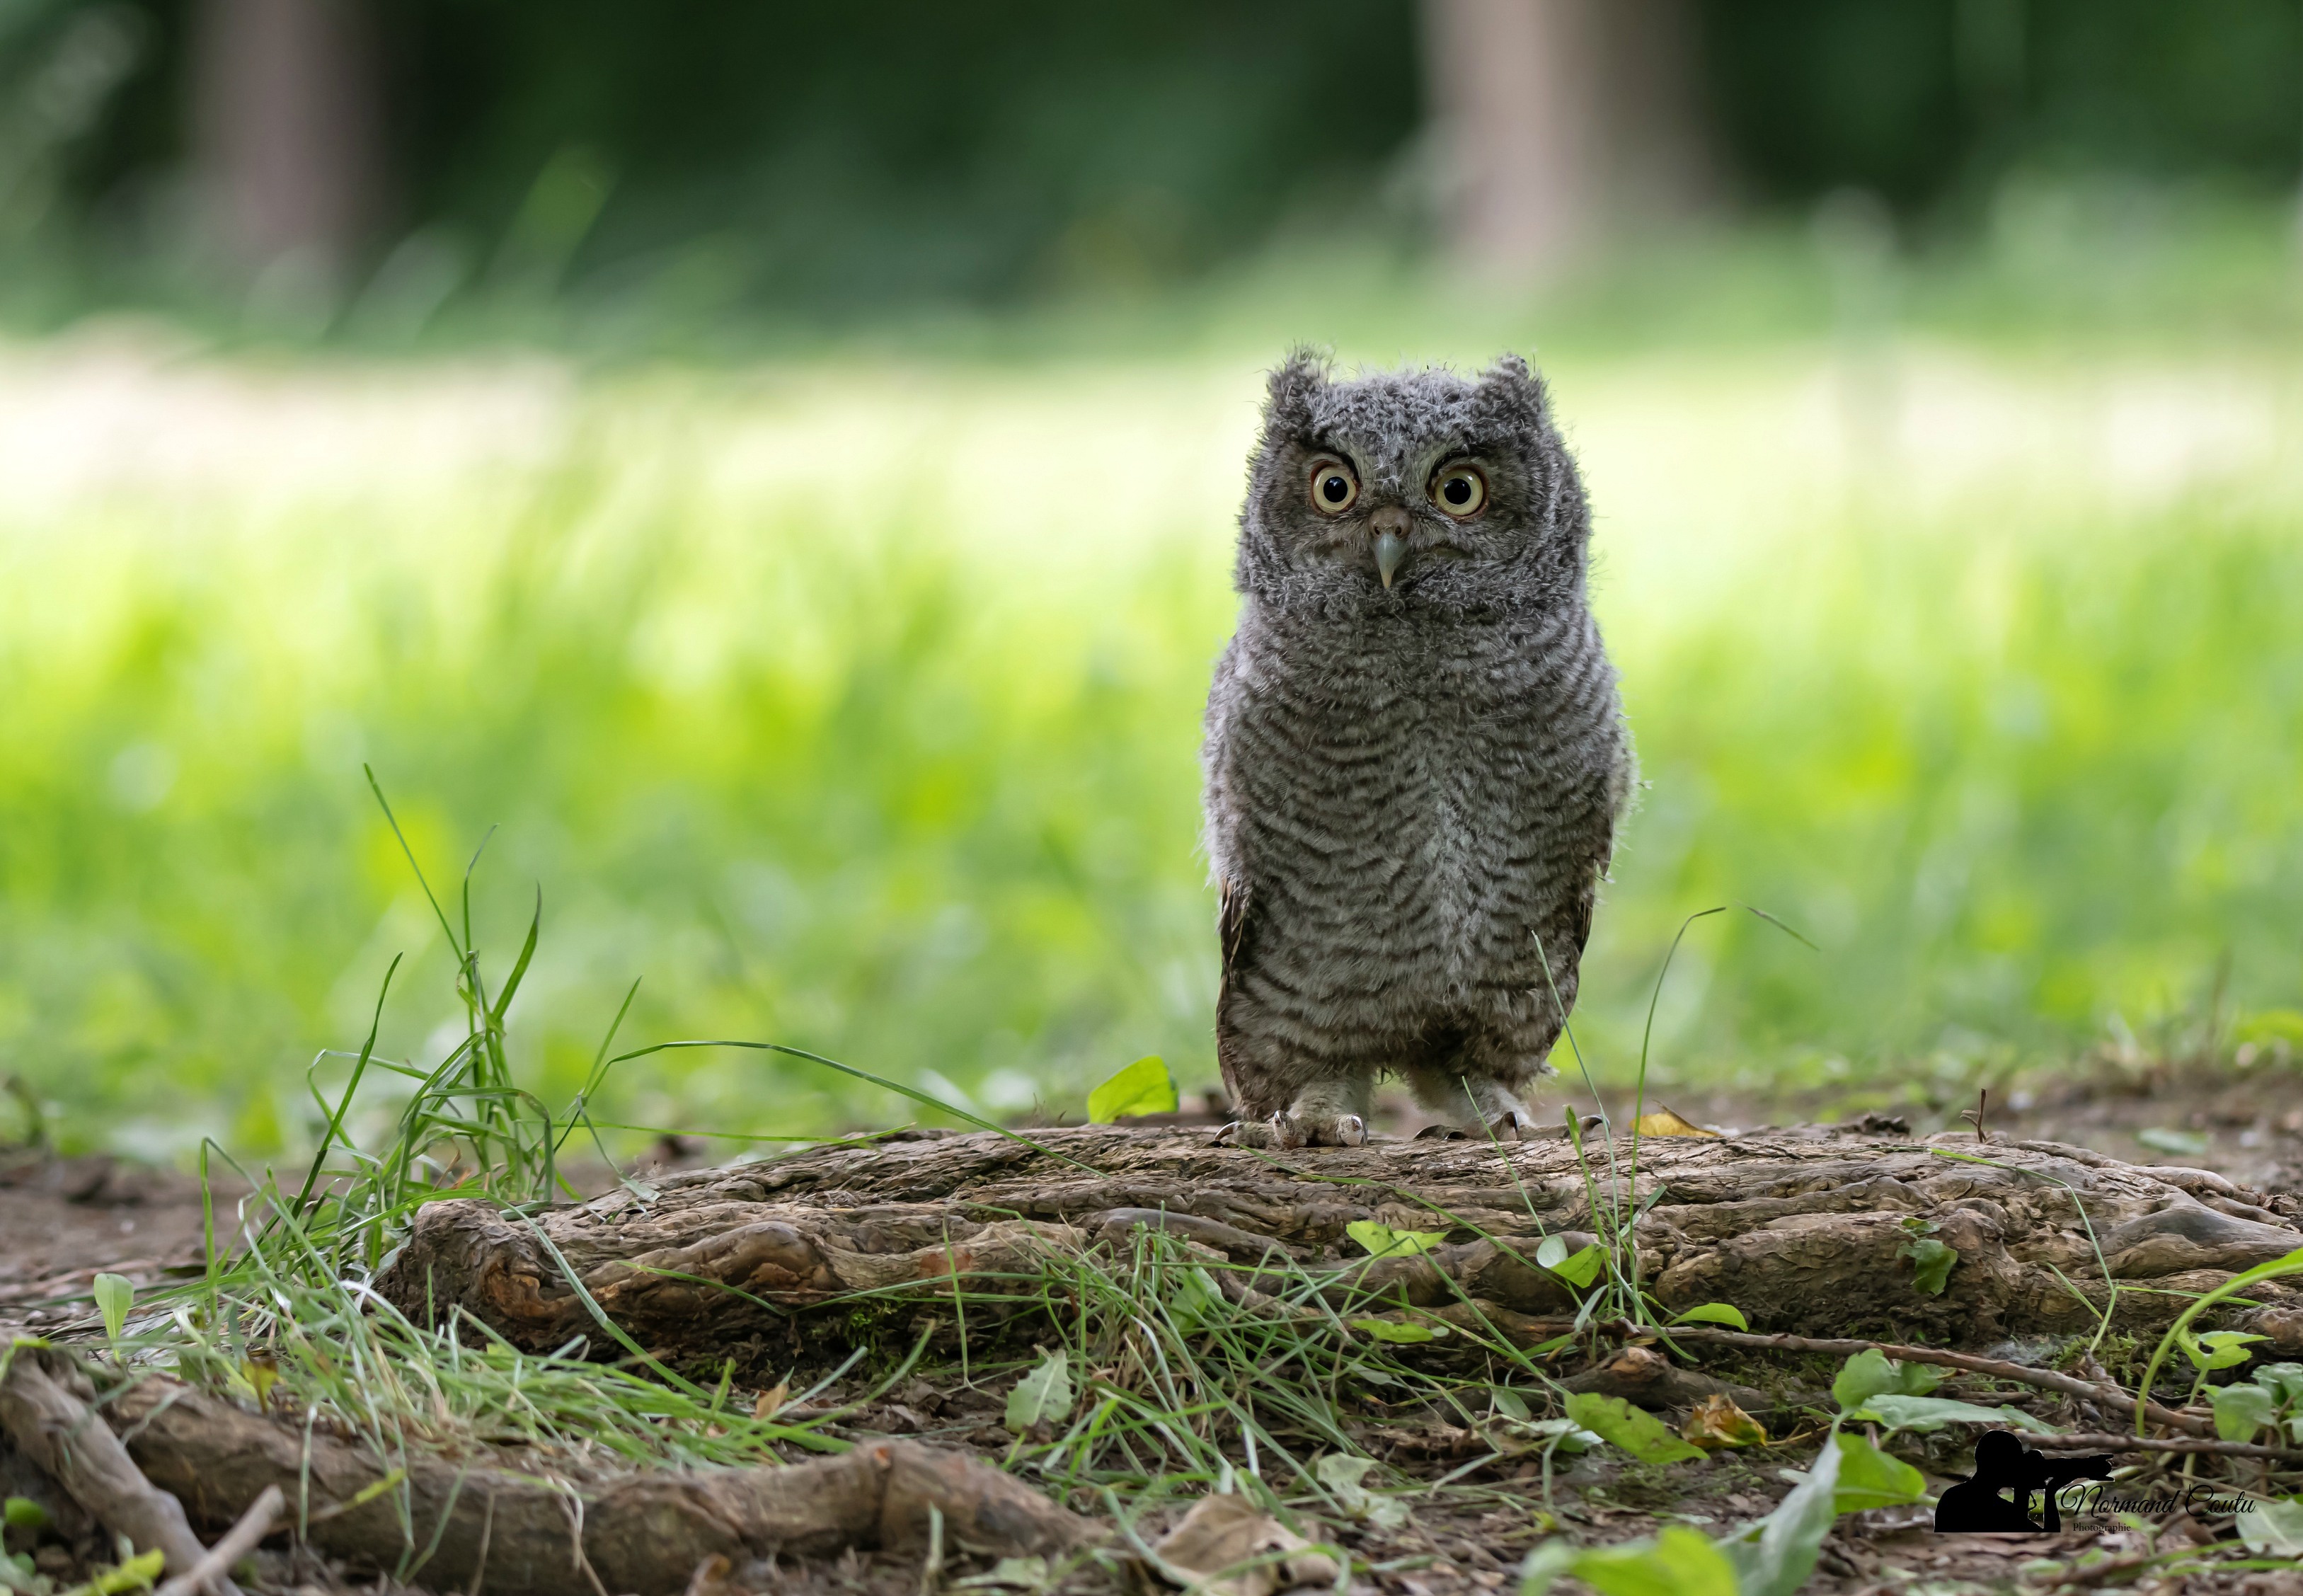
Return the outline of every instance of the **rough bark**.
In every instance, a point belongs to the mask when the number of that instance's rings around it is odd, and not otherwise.
[[[950,1312],[955,1282],[965,1289],[971,1328],[986,1328],[985,1296],[1010,1293],[1020,1315],[1035,1311],[1046,1260],[1120,1245],[1138,1228],[1159,1227],[1231,1262],[1234,1290],[1259,1262],[1326,1273],[1336,1298],[1373,1289],[1407,1305],[1462,1311],[1467,1298],[1504,1326],[1575,1312],[1572,1290],[1531,1261],[1546,1233],[1589,1240],[1599,1211],[1649,1205],[1636,1228],[1642,1284],[1669,1309],[1733,1302],[1758,1331],[1885,1338],[1956,1347],[2094,1327],[2100,1311],[2136,1331],[2165,1325],[2191,1293],[2303,1246],[2290,1198],[2265,1199],[2204,1171],[2138,1167],[2057,1143],[1978,1143],[1964,1133],[1924,1142],[1843,1128],[1758,1132],[1726,1139],[1649,1138],[1610,1176],[1605,1145],[1589,1142],[1590,1182],[1564,1135],[1516,1144],[1418,1140],[1273,1155],[1219,1144],[1211,1131],[1096,1127],[1034,1132],[1038,1148],[998,1134],[932,1134],[820,1146],[775,1161],[671,1176],[649,1195],[620,1191],[525,1220],[469,1200],[427,1206],[377,1285],[401,1311],[432,1322],[460,1307],[527,1348],[553,1348],[586,1334],[608,1353],[592,1305],[652,1351],[719,1356],[750,1338],[832,1355],[855,1343],[865,1303],[876,1330]],[[2254,1323],[2287,1352],[2303,1347],[2303,1294],[2272,1281],[2223,1322]],[[1446,1244],[1419,1257],[1370,1262],[1345,1228],[1361,1219],[1448,1235]],[[1921,1288],[1909,1251],[1921,1224],[1959,1254],[1940,1295]]]

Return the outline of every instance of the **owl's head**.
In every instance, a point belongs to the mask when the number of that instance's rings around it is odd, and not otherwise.
[[[1262,436],[1252,461],[1236,577],[1242,590],[1277,602],[1296,599],[1346,607],[1488,609],[1502,604],[1572,602],[1581,595],[1590,524],[1580,477],[1552,422],[1543,384],[1517,355],[1505,355],[1475,378],[1441,368],[1407,369],[1337,381],[1322,359],[1300,349],[1271,375]]]

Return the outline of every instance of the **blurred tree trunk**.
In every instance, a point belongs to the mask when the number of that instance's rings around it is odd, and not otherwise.
[[[194,141],[200,173],[210,197],[211,224],[234,264],[254,275],[283,268],[331,296],[341,291],[353,258],[381,216],[384,170],[380,46],[363,0],[199,0],[196,26],[193,93]]]
[[[1442,167],[1443,202],[1451,248],[1467,265],[1508,274],[1543,274],[1586,249],[1612,225],[1635,216],[1683,212],[1700,199],[1708,174],[1695,96],[1694,20],[1689,0],[1422,0],[1428,90]]]

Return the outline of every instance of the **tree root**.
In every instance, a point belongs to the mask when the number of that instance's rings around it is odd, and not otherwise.
[[[399,1469],[356,1441],[284,1424],[160,1375],[141,1376],[98,1398],[86,1372],[58,1352],[21,1347],[0,1390],[0,1419],[17,1445],[106,1526],[165,1552],[170,1572],[237,1595],[219,1569],[247,1552],[271,1522],[259,1509],[267,1499],[292,1503],[290,1527],[320,1553],[410,1581],[512,1596],[558,1596],[582,1590],[677,1596],[698,1567],[721,1557],[738,1570],[765,1558],[919,1544],[938,1516],[946,1544],[993,1556],[1055,1555],[1098,1536],[1096,1527],[995,1468],[960,1453],[907,1440],[874,1443],[794,1465],[667,1472],[578,1486],[485,1464],[409,1453]],[[192,1534],[190,1522],[231,1527],[241,1521],[212,1557]]]
[[[2288,1198],[2265,1199],[2197,1171],[2140,1168],[2056,1143],[1887,1138],[1843,1128],[1642,1140],[1635,1179],[1620,1142],[1613,1169],[1601,1144],[1388,1141],[1279,1154],[1217,1144],[1206,1131],[1092,1127],[1033,1132],[1045,1152],[1006,1136],[929,1133],[817,1147],[770,1162],[672,1176],[645,1195],[624,1190],[527,1220],[472,1200],[428,1204],[377,1288],[410,1318],[435,1322],[462,1309],[522,1347],[544,1351],[586,1334],[604,1354],[610,1346],[594,1308],[661,1356],[720,1356],[750,1338],[838,1356],[856,1338],[850,1318],[865,1302],[878,1331],[949,1310],[962,1291],[971,1328],[997,1331],[1002,1315],[1034,1313],[1049,1263],[1126,1247],[1132,1232],[1158,1228],[1215,1263],[1227,1288],[1254,1302],[1261,1268],[1311,1278],[1331,1303],[1381,1297],[1423,1313],[1452,1313],[1470,1300],[1532,1320],[1575,1313],[1578,1294],[1532,1259],[1546,1235],[1564,1235],[1572,1249],[1633,1212],[1641,1285],[1669,1311],[1726,1300],[1765,1331],[1979,1346],[2012,1336],[2164,1328],[2192,1293],[2303,1245]],[[2303,1351],[2303,1296],[2273,1281],[2229,1317],[2272,1337],[2277,1351]],[[1360,1220],[1447,1237],[1415,1256],[1372,1259],[1346,1232]],[[1911,1258],[1919,1236],[1949,1246],[1957,1256],[1940,1290],[1921,1283]]]
[[[87,1375],[67,1355],[30,1343],[18,1343],[0,1363],[0,1426],[22,1455],[47,1474],[105,1530],[127,1537],[139,1551],[161,1550],[169,1574],[183,1575],[202,1564],[207,1550],[193,1534],[181,1501],[149,1483],[110,1427],[92,1411],[96,1393]],[[240,1596],[227,1575],[212,1578],[212,1587],[224,1596]]]

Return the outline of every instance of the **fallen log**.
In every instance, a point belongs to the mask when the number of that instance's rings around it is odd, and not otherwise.
[[[1824,1127],[1642,1140],[1635,1173],[1625,1145],[1553,1136],[1519,1144],[1416,1139],[1277,1153],[1219,1144],[1211,1130],[1084,1127],[1008,1136],[927,1132],[818,1147],[773,1161],[668,1177],[645,1194],[625,1189],[527,1218],[468,1199],[427,1205],[375,1283],[384,1298],[414,1319],[436,1323],[460,1309],[525,1347],[544,1351],[586,1335],[603,1355],[613,1351],[595,1313],[659,1355],[720,1357],[749,1341],[834,1357],[871,1332],[933,1315],[949,1321],[956,1290],[980,1332],[1003,1293],[1023,1316],[1035,1311],[1048,1262],[1125,1244],[1132,1231],[1158,1228],[1232,1268],[1227,1290],[1253,1288],[1257,1267],[1302,1271],[1337,1299],[1374,1296],[1441,1312],[1473,1300],[1535,1319],[1574,1314],[1577,1292],[1532,1259],[1547,1234],[1581,1246],[1616,1215],[1633,1212],[1641,1287],[1670,1310],[1728,1301],[1759,1331],[1979,1347],[2006,1338],[2113,1326],[2144,1334],[2164,1328],[2192,1294],[2303,1246],[2290,1199],[2264,1199],[2199,1171],[2141,1168],[2058,1143],[1979,1143],[1965,1133],[1927,1140]],[[2270,1334],[2278,1351],[2303,1351],[2303,1294],[2273,1280],[2223,1318]],[[1359,1220],[1447,1236],[1418,1256],[1370,1260],[1346,1229]],[[1957,1254],[1939,1292],[1919,1279],[1912,1245],[1923,1235]]]

